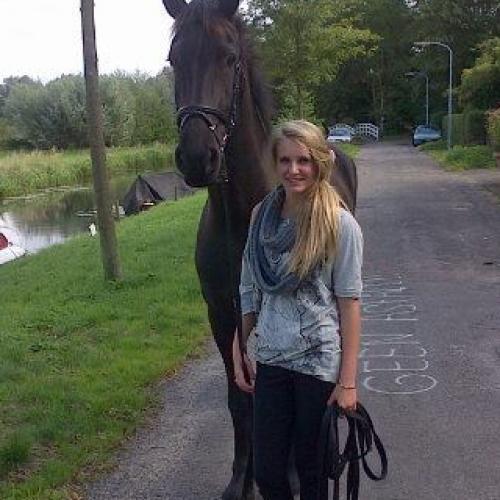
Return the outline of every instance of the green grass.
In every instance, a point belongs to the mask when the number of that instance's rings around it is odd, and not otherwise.
[[[209,330],[194,265],[193,253],[197,223],[206,194],[199,193],[180,202],[163,204],[150,211],[123,221],[118,225],[119,248],[125,277],[121,283],[106,283],[102,276],[98,239],[83,235],[39,253],[0,267],[2,321],[0,328],[0,494],[1,500],[52,499],[69,498],[72,485],[82,480],[93,470],[102,466],[126,435],[130,435],[143,416],[145,409],[158,403],[154,382],[174,371],[189,355],[198,352]]]
[[[430,143],[419,146],[421,150],[426,151],[442,165],[446,170],[457,171],[475,169],[482,169],[495,168],[495,161],[492,148],[486,145],[464,146],[455,145],[449,152],[446,148],[446,144],[443,140]]]
[[[359,153],[361,149],[361,146],[356,144],[348,143],[342,143],[338,142],[337,144],[336,142],[336,147],[337,147],[354,159]]]
[[[6,154],[0,154],[0,198],[8,196],[14,196],[33,193],[34,191],[50,187],[65,186],[71,186],[86,182],[91,178],[91,163],[89,150],[75,150],[61,152],[45,151],[23,152],[13,152]],[[148,146],[113,148],[107,150],[107,165],[109,172],[133,171],[142,172],[149,170],[170,169],[174,163],[173,153],[174,145],[153,144]]]

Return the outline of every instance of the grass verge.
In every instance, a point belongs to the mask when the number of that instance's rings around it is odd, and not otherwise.
[[[83,479],[82,470],[91,470],[102,465],[125,436],[129,435],[140,420],[144,409],[158,402],[153,383],[174,370],[201,345],[209,330],[193,261],[196,226],[206,194],[199,193],[175,203],[166,203],[150,211],[123,221],[118,226],[119,247],[125,278],[121,283],[105,283],[102,276],[98,239],[85,235],[1,267],[0,281],[2,287],[0,343],[0,497],[4,500],[53,500],[71,498],[68,483]]]
[[[91,177],[91,163],[89,150],[55,151],[13,152],[0,156],[0,198],[8,196],[14,196],[33,193],[37,190],[51,187],[76,185],[88,181]],[[153,144],[146,146],[111,148],[107,149],[107,167],[110,172],[131,171],[143,172],[149,170],[157,170],[170,168],[174,163],[173,151],[175,145]]]
[[[485,145],[463,146],[455,145],[449,152],[446,148],[446,143],[443,141],[436,141],[419,146],[420,149],[427,152],[442,165],[445,170],[453,171],[457,171],[475,169],[484,169],[495,168],[495,161],[492,148]]]
[[[356,144],[348,143],[341,143],[339,142],[334,145],[337,147],[352,158],[355,159],[356,157],[359,153],[361,149],[361,146]]]

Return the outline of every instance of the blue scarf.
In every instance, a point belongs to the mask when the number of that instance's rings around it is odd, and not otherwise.
[[[281,217],[281,211],[285,197],[285,192],[283,186],[279,186],[264,198],[253,223],[250,228],[249,239],[249,258],[258,287],[264,292],[271,294],[285,293],[294,291],[298,286],[300,281],[297,275],[286,271],[281,274],[277,274],[272,270],[266,257],[264,249],[280,254],[291,251],[295,241],[295,224],[292,223],[278,230]]]

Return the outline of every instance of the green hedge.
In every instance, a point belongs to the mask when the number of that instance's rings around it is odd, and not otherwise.
[[[474,109],[470,109],[463,113],[464,119],[464,138],[467,144],[465,145],[486,144],[487,134],[487,129],[486,125],[487,121],[487,116],[485,110]]]
[[[486,144],[487,136],[486,122],[487,116],[485,111],[476,109],[470,109],[462,113],[457,113],[452,115],[452,145],[473,145]],[[448,115],[443,115],[442,122],[443,137],[447,137],[448,123]]]
[[[464,123],[462,114],[452,114],[452,129],[451,133],[452,137],[452,145],[462,145],[465,143],[464,132]],[[442,120],[442,131],[443,137],[447,137],[448,131],[448,115],[445,115]]]
[[[444,117],[445,118],[447,119],[447,114],[444,112],[435,112],[430,115],[430,123],[431,125],[439,128],[442,127]]]
[[[489,113],[488,114],[488,141],[491,146],[495,152],[500,152],[500,108],[497,109]]]

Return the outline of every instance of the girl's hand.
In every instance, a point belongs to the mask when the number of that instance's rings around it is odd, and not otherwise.
[[[233,349],[232,349],[235,380],[236,385],[243,391],[249,393],[254,393],[255,371],[255,367],[245,351],[242,359],[237,332],[235,332],[233,343]],[[243,367],[243,363],[250,379],[251,380],[247,380]]]
[[[340,384],[336,384],[336,385],[329,398],[327,404],[330,405],[337,403],[338,406],[345,411],[352,411],[356,410],[357,396],[357,389],[346,389],[342,388]]]

